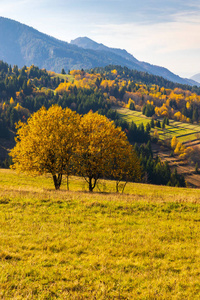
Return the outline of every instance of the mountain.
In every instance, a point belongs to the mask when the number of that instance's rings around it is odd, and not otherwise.
[[[171,81],[183,84],[195,85],[197,83],[189,79],[184,79],[174,74],[165,68],[149,64],[144,62],[140,62],[125,50],[110,48],[86,38],[79,38],[69,43],[62,41],[42,33],[33,28],[7,18],[0,17],[0,59],[12,65],[18,65],[21,69],[24,65],[29,66],[33,64],[41,68],[58,72],[63,68],[67,71],[73,69],[91,69],[91,68],[109,65],[118,65],[125,66],[131,69],[135,69],[139,71],[146,72],[163,77]]]
[[[151,74],[163,77],[171,81],[183,84],[195,85],[198,83],[191,79],[184,79],[166,69],[166,68],[154,65],[144,62],[139,61],[125,50],[123,50],[115,48],[110,48],[102,44],[97,43],[90,39],[86,37],[80,37],[76,39],[71,41],[71,44],[76,45],[81,48],[94,50],[96,51],[100,51],[100,52],[104,51],[116,54],[120,56],[124,59],[126,60],[126,64],[121,64],[122,66],[126,66],[132,69],[135,69],[139,71],[146,72],[150,73]]]
[[[110,48],[102,44],[102,43],[100,44],[92,40],[87,37],[80,37],[76,39],[71,41],[70,43],[79,47],[86,49],[90,49],[100,51],[106,51],[114,53],[128,60],[138,64],[138,60],[135,58],[125,50],[123,50],[116,48]]]
[[[191,77],[191,80],[193,80],[199,83],[200,83],[200,73],[197,74]]]

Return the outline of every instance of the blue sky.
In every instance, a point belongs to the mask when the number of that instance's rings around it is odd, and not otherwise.
[[[187,1],[183,0],[168,1],[156,0],[91,0],[0,0],[0,16],[7,17],[33,27],[42,32],[68,42],[80,36],[86,36],[100,43],[102,43],[110,47],[125,49],[139,60],[166,67],[173,72],[183,77],[189,77],[200,72],[200,1],[194,0]]]

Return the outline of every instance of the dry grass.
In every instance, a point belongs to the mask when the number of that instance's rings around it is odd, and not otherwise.
[[[105,192],[87,193],[84,189],[84,184],[82,180],[74,177],[71,181],[71,191],[67,192],[64,185],[62,191],[54,191],[51,179],[47,177],[33,178],[22,175],[18,176],[12,171],[0,170],[0,177],[0,288],[0,299],[181,299],[200,299],[200,234],[199,230],[200,214],[199,190],[160,187],[138,184],[129,184],[125,190],[127,194],[121,194],[109,193],[115,187],[113,182],[101,182],[98,187]]]

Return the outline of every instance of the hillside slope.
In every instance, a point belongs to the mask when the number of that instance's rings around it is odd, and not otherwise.
[[[87,38],[75,40],[70,43],[64,42],[42,33],[30,27],[6,18],[0,17],[0,60],[3,60],[12,65],[18,65],[19,67],[34,65],[51,71],[60,72],[63,67],[65,70],[78,69],[88,69],[100,66],[113,65],[119,65],[145,72],[161,76],[174,82],[192,85],[196,83],[188,79],[184,79],[174,74],[165,68],[154,66],[144,62],[140,62],[130,54],[124,50],[109,48],[101,44],[98,44],[92,41]]]

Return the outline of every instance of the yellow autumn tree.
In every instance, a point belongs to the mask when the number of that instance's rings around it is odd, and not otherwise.
[[[80,134],[79,141],[76,150],[77,160],[76,158],[77,166],[77,170],[80,175],[84,177],[87,182],[89,187],[89,191],[93,191],[99,178],[117,178],[117,180],[121,179],[121,176],[124,177],[126,172],[125,167],[122,169],[124,159],[129,156],[129,144],[125,133],[119,127],[115,127],[114,123],[109,121],[106,117],[90,111],[88,114],[84,115],[81,119],[79,132]],[[124,155],[127,150],[126,156]],[[129,170],[126,171],[130,174]],[[133,163],[132,166],[134,168]]]
[[[176,136],[174,136],[171,141],[171,148],[174,149],[175,149],[178,142],[178,140]]]
[[[191,103],[187,101],[186,104],[186,108],[189,110],[191,107]]]
[[[182,115],[180,111],[179,111],[175,113],[174,116],[175,117],[177,121],[181,121],[182,117]]]
[[[132,145],[128,144],[130,143],[125,143],[124,145],[120,144],[120,151],[116,151],[115,155],[111,161],[111,165],[110,169],[112,176],[116,181],[116,192],[119,192],[119,185],[122,181],[121,187],[122,186],[121,190],[123,192],[127,182],[132,181],[139,182],[141,179],[141,169],[140,162],[135,151],[133,149]]]
[[[34,174],[39,174],[50,173],[53,178],[55,189],[59,189],[61,184],[63,174],[69,174],[72,155],[76,146],[78,134],[78,127],[80,120],[80,116],[76,113],[67,108],[63,109],[55,104],[47,110],[43,107],[29,118],[26,124],[21,122],[18,123],[17,128],[16,146],[11,150],[10,154],[14,163],[12,168],[20,172],[20,171]]]
[[[12,96],[10,99],[10,105],[13,105],[14,104],[14,100]]]
[[[180,155],[184,153],[185,149],[184,145],[180,142],[179,142],[176,144],[176,148],[175,146],[174,152],[175,154],[179,154]]]
[[[131,110],[135,110],[135,101],[130,98],[129,97],[128,104],[127,103],[126,107]]]
[[[194,152],[194,148],[192,147],[185,147],[181,150],[184,150],[180,153],[179,158],[183,159],[187,159],[192,156]]]
[[[167,107],[165,103],[163,103],[162,107],[155,107],[155,114],[159,116],[164,116],[169,117],[169,112]]]
[[[117,71],[118,70],[114,69],[110,71],[112,72],[111,73],[115,75],[117,75]]]
[[[5,101],[2,106],[2,110],[5,110],[6,106],[6,105]]]

